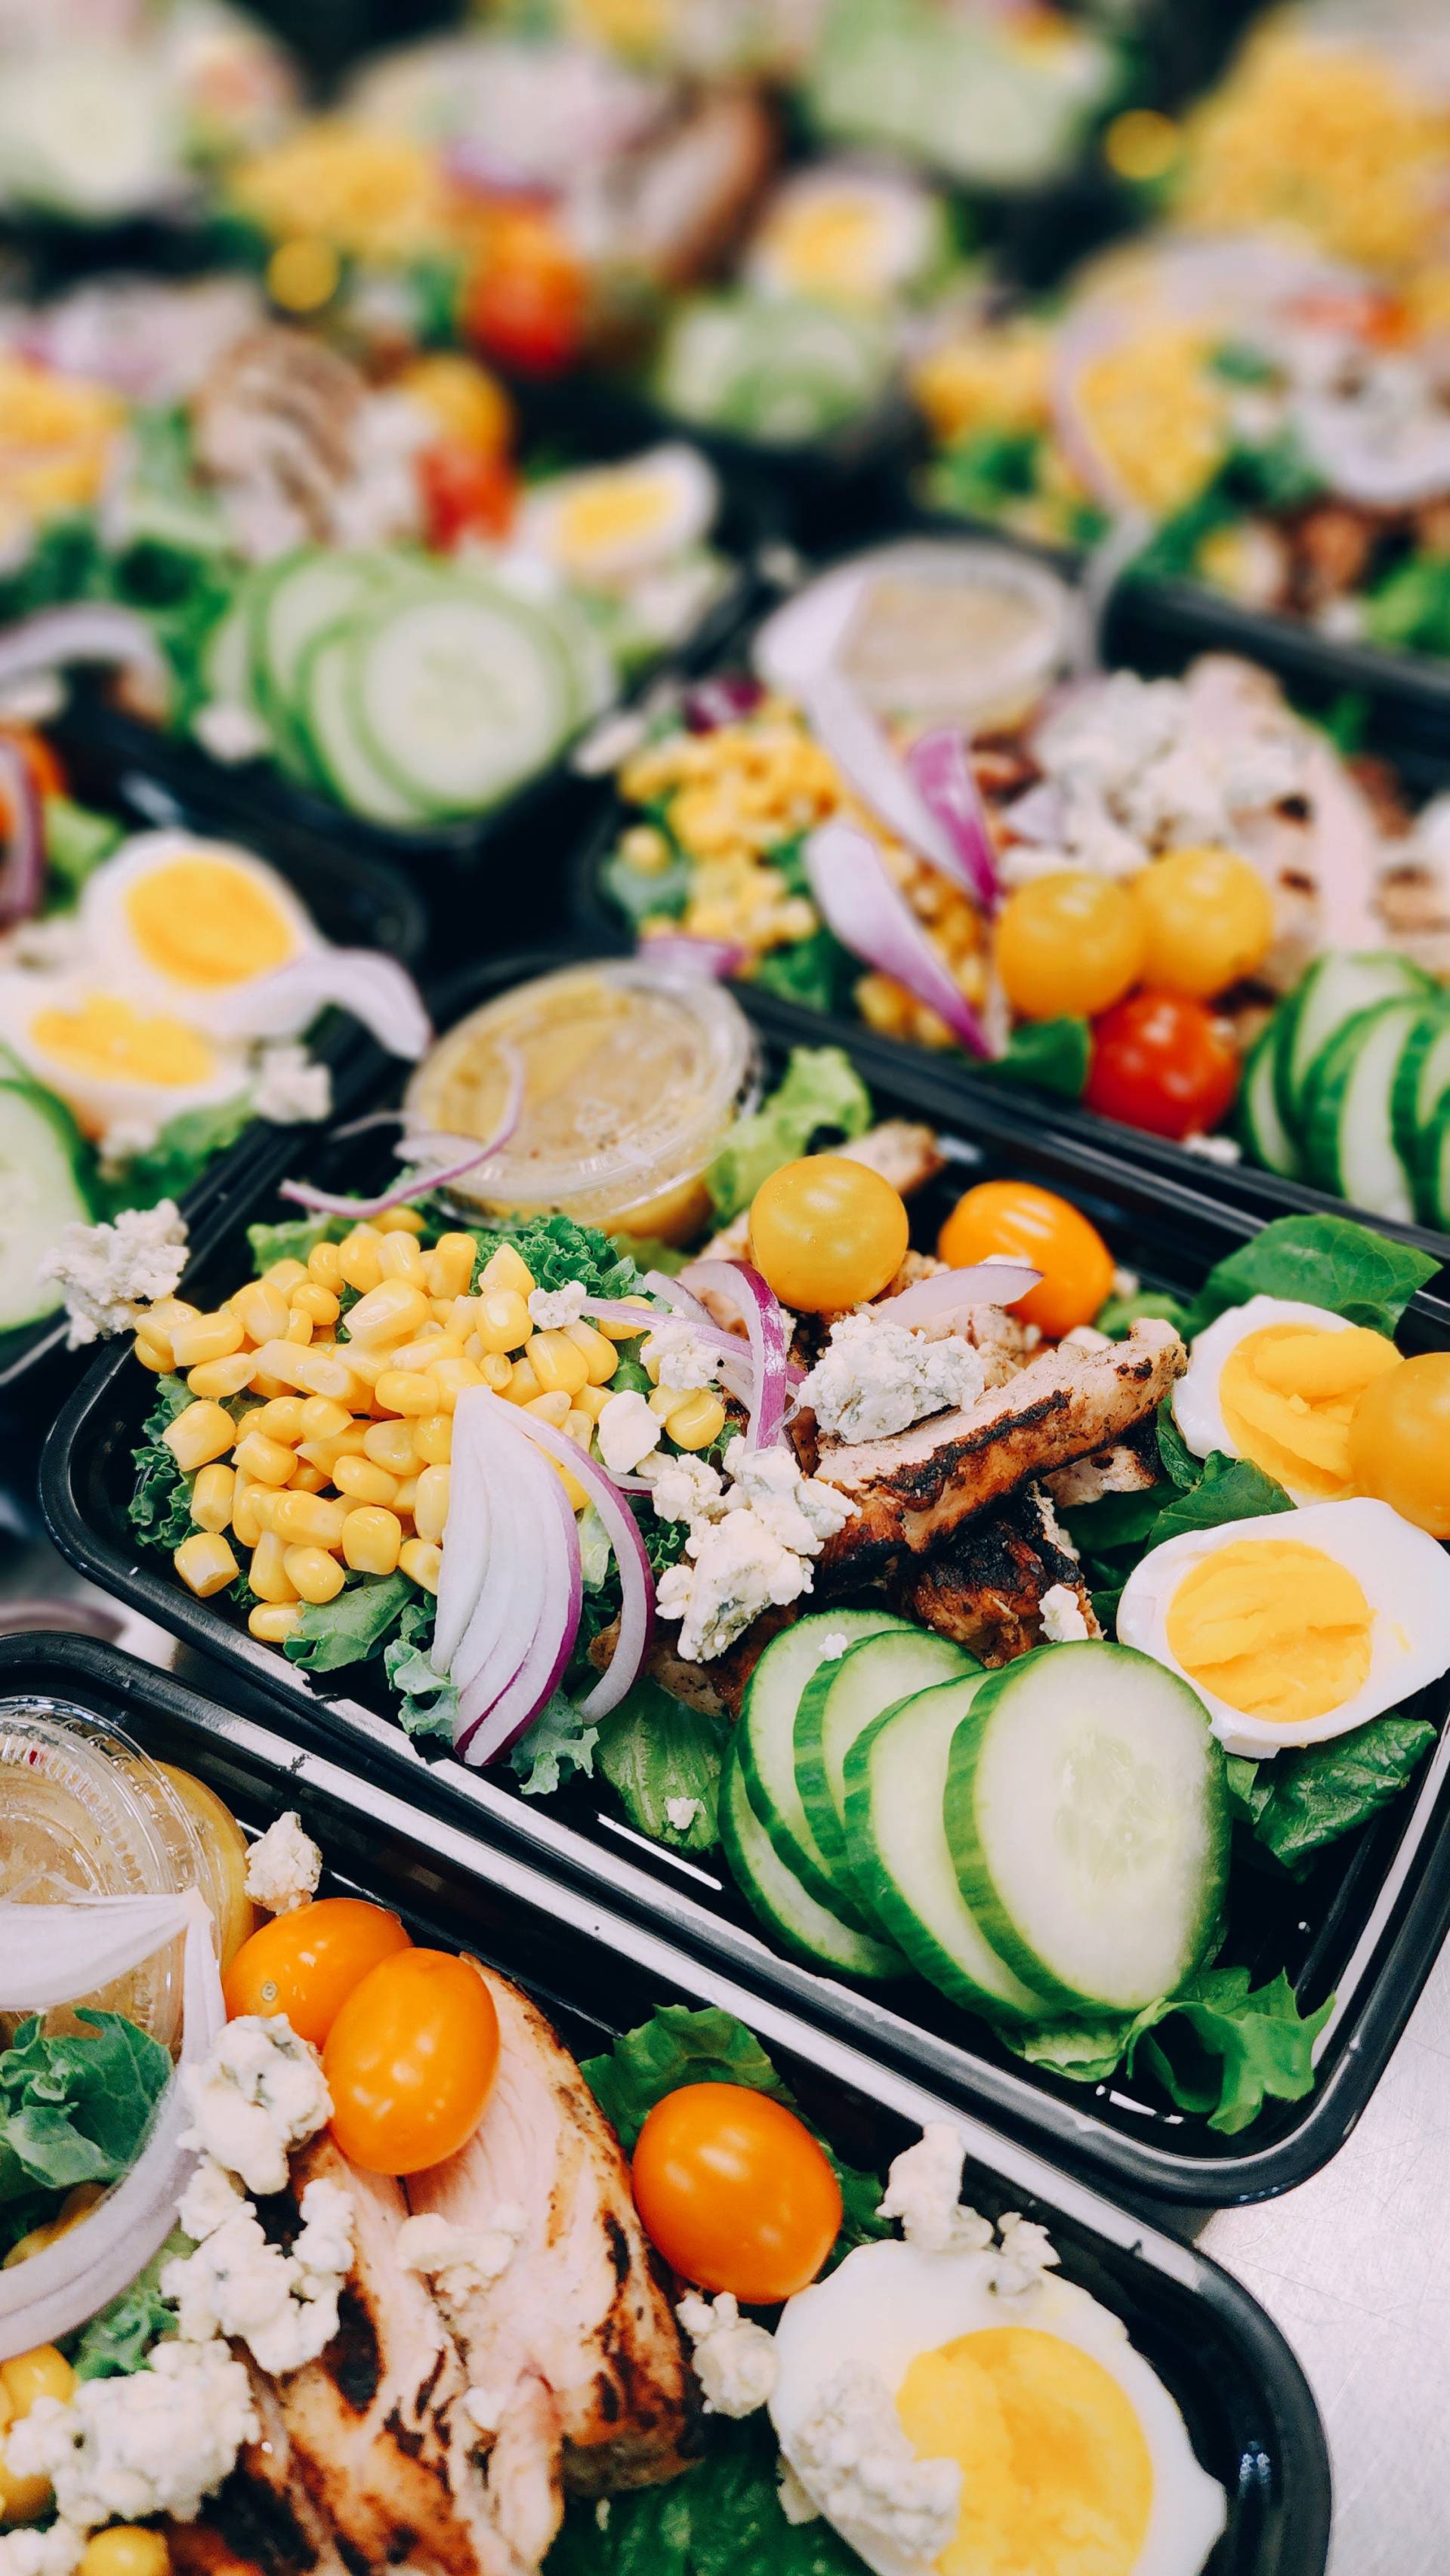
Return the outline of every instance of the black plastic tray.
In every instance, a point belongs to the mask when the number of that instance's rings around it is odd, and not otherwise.
[[[236,1614],[187,1593],[163,1557],[134,1548],[125,1515],[151,1383],[123,1347],[112,1347],[73,1396],[47,1442],[41,1465],[41,1507],[60,1550],[97,1584],[242,1675],[286,1716],[288,1730],[398,1783],[435,1815],[468,1816],[479,1834],[634,1914],[737,1975],[1123,2191],[1208,2206],[1263,2198],[1303,2180],[1340,2148],[1368,2100],[1450,1926],[1450,1728],[1418,1785],[1351,1841],[1334,1847],[1305,1882],[1241,1872],[1231,1957],[1263,1978],[1285,1968],[1307,2008],[1336,1992],[1339,2005],[1320,2043],[1317,2089],[1303,2103],[1268,2105],[1249,2141],[1219,2137],[1201,2118],[1174,2112],[1147,2081],[1084,2087],[1019,2063],[986,2030],[921,1982],[902,1986],[889,2001],[789,1962],[767,1945],[722,1862],[664,1851],[624,1824],[605,1785],[579,1779],[555,1799],[525,1799],[510,1768],[470,1771],[435,1744],[428,1759],[403,1734],[376,1666],[352,1667],[320,1690],[279,1652],[252,1639]],[[951,1188],[939,1185],[926,1240],[958,1186],[998,1169],[1067,1191],[1103,1228],[1111,1245],[1153,1285],[1189,1292],[1214,1262],[1257,1231],[1255,1220],[1037,1125],[1012,1102],[965,1102],[934,1078],[929,1064],[866,1068],[880,1113],[927,1119],[954,1139]],[[215,1303],[248,1274],[244,1225],[268,1204],[234,1195],[196,1239],[191,1293]],[[375,1138],[314,1150],[313,1177],[351,1188],[379,1166]],[[477,970],[450,999],[457,1010],[560,960],[557,951]],[[1418,1298],[1403,1336],[1413,1347],[1450,1348],[1450,1307]],[[768,1055],[779,1063],[783,1030],[766,998],[743,994]],[[342,1105],[361,1111],[393,1093],[396,1078],[379,1064]],[[1443,1702],[1425,1693],[1425,1713],[1439,1721]]]
[[[1012,2206],[1050,2227],[1065,2274],[1116,2310],[1181,2407],[1202,2464],[1223,2483],[1230,2520],[1206,2576],[1323,2576],[1330,2520],[1330,2473],[1321,2426],[1302,2372],[1276,2329],[1247,2293],[1212,2261],[1116,2207],[974,2120],[963,2120],[908,2077],[885,2073],[842,2042],[825,2036],[616,1915],[464,1832],[417,1816],[400,1799],[95,1640],[34,1633],[0,1640],[0,1708],[17,1698],[57,1696],[122,1726],[149,1752],[197,1771],[251,1828],[293,1807],[322,1847],[332,1885],[393,1904],[423,1938],[451,1948],[463,1943],[528,1988],[580,2057],[600,2050],[663,2004],[718,2005],[748,2022],[838,2152],[861,2168],[881,2171],[927,2120],[950,2118],[966,2137],[965,2198],[995,2218]]]

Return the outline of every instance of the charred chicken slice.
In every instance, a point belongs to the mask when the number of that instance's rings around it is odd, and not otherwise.
[[[896,1606],[939,1634],[956,1641],[990,1667],[1006,1664],[1045,1641],[1044,1603],[1049,1592],[1065,1589],[1073,1598],[1089,1636],[1101,1634],[1078,1562],[1061,1544],[1050,1506],[1039,1487],[1029,1485],[997,1510],[967,1520],[924,1558],[909,1558],[901,1567],[895,1589]]]

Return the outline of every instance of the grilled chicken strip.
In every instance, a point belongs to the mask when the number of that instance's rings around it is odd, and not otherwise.
[[[500,2524],[525,2566],[541,2563],[561,2518],[560,2482],[587,2495],[661,2482],[688,2465],[683,2443],[692,2409],[680,2336],[639,2224],[622,2151],[575,2064],[543,2016],[519,1990],[491,1971],[482,1970],[498,2011],[501,2041],[498,2072],[480,2128],[459,2156],[407,2182],[411,2209],[437,2215],[476,2238],[492,2232],[511,2211],[522,2231],[503,2275],[446,2298],[446,2313],[475,2393],[474,2410],[496,2429],[486,2475]]]
[[[168,2530],[173,2569],[206,2576],[312,2576],[351,2576],[334,2530],[303,2482],[285,2426],[277,2383],[248,2362],[252,2398],[263,2427],[261,2439],[244,2447],[232,2473],[205,2506],[204,2522]]]
[[[971,1405],[932,1418],[888,1439],[854,1445],[822,1438],[815,1473],[857,1502],[857,1513],[823,1551],[822,1565],[836,1580],[868,1576],[902,1548],[918,1555],[1022,1484],[1118,1443],[1153,1411],[1187,1364],[1183,1343],[1170,1323],[1151,1319],[1138,1322],[1125,1340],[1100,1351],[1063,1347],[1042,1352],[1000,1387],[988,1389]]]
[[[1052,1588],[1064,1585],[1075,1597],[1090,1636],[1102,1634],[1077,1560],[1061,1545],[1052,1510],[1040,1487],[1029,1485],[998,1509],[966,1521],[924,1558],[908,1558],[901,1568],[894,1592],[896,1607],[966,1648],[991,1668],[1008,1663],[1044,1641],[1042,1602]]]
[[[1046,1489],[1058,1511],[1077,1509],[1111,1495],[1124,1495],[1147,1491],[1161,1480],[1163,1472],[1157,1449],[1155,1425],[1150,1418],[1134,1430],[1125,1441],[1077,1461],[1043,1479]]]

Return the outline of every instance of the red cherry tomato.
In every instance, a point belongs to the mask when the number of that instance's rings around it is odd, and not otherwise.
[[[1086,1106],[1121,1123],[1175,1139],[1214,1129],[1229,1108],[1239,1083],[1240,1061],[1234,1044],[1204,1002],[1177,994],[1142,990],[1117,1004],[1094,1023],[1091,1065],[1084,1095]]]
[[[583,276],[565,249],[542,238],[503,242],[481,271],[469,294],[464,322],[468,336],[496,360],[529,376],[559,373],[576,359],[583,339],[585,296]]]
[[[495,538],[507,534],[517,504],[517,480],[507,460],[462,439],[446,438],[423,450],[418,460],[418,472],[428,520],[428,540],[437,550],[448,551],[469,534]]]

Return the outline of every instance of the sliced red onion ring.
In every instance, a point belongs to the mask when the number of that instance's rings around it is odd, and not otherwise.
[[[439,1188],[476,1170],[507,1143],[515,1131],[522,1111],[526,1072],[521,1058],[509,1051],[509,1088],[500,1125],[493,1135],[451,1162],[406,1171],[387,1191],[367,1200],[322,1191],[307,1183],[288,1180],[280,1185],[278,1197],[315,1213],[366,1222],[429,1191]]]
[[[643,1287],[662,1300],[674,1313],[687,1319],[704,1330],[718,1330],[705,1306],[684,1287],[679,1279],[652,1268],[643,1275]]]
[[[146,618],[136,611],[110,603],[85,603],[42,611],[0,636],[0,689],[31,674],[75,663],[120,664],[155,683],[169,700],[172,678],[166,658]]]
[[[338,1007],[357,1019],[384,1050],[409,1061],[418,1061],[432,1040],[432,1025],[413,980],[396,960],[369,950],[324,946],[302,954],[264,979],[220,996],[213,1005],[212,1026],[224,1037],[275,1039],[299,1036],[324,1007]]]
[[[1002,821],[1018,839],[1036,846],[1061,847],[1068,819],[1062,791],[1055,781],[1041,779],[1002,810]]]
[[[588,1493],[604,1525],[619,1569],[622,1599],[619,1635],[608,1669],[579,1705],[579,1712],[587,1721],[606,1715],[621,1701],[637,1676],[652,1637],[654,1620],[654,1580],[642,1534],[629,1506],[621,1500],[615,1480],[577,1444],[538,1417],[518,1411],[518,1429],[567,1468]],[[561,1495],[564,1488],[554,1479]]]
[[[226,2020],[210,1915],[201,1894],[193,1888],[173,1897],[79,1898],[62,1905],[0,1904],[0,2010],[17,2013],[45,2009],[93,1992],[184,1933],[183,2036],[178,2067],[160,2098],[140,2155],[131,2170],[84,2220],[25,2262],[0,2273],[0,2362],[73,2333],[131,2283],[174,2228],[179,2199],[192,2170],[193,2152],[180,2143],[192,2120],[179,2080],[180,2068],[200,2063]]]
[[[42,801],[29,765],[18,745],[0,736],[0,794],[4,807],[4,854],[0,861],[0,929],[32,917],[41,908],[45,879],[45,833]]]
[[[804,862],[816,906],[837,940],[864,963],[901,983],[945,1022],[967,1052],[984,1059],[992,1053],[980,1019],[960,991],[888,873],[874,840],[852,825],[832,821],[810,835],[804,847]]]
[[[811,681],[804,704],[813,731],[847,781],[891,832],[955,883],[965,882],[955,845],[925,801],[881,725],[850,682],[837,670],[826,668]]]
[[[741,1313],[749,1336],[754,1384],[746,1435],[748,1448],[771,1448],[779,1439],[784,1425],[790,1333],[774,1293],[753,1266],[722,1260],[702,1260],[691,1264],[684,1276],[687,1286],[698,1286],[734,1304]]]
[[[487,1577],[491,1550],[491,1519],[488,1486],[479,1445],[471,1436],[471,1415],[467,1409],[470,1390],[463,1390],[458,1399],[454,1419],[448,1503],[430,1657],[439,1674],[449,1674]]]
[[[1002,896],[996,854],[971,760],[969,742],[959,727],[939,727],[919,737],[907,751],[905,765],[912,783],[955,851],[959,878],[974,901],[988,914],[994,911]]]
[[[538,1481],[521,1477],[522,1458],[510,1461],[510,1507],[527,1512],[545,1588],[532,1633],[517,1669],[498,1690],[489,1674],[481,1674],[461,1692],[454,1748],[470,1767],[482,1767],[506,1751],[545,1707],[566,1670],[577,1636],[582,1606],[582,1581],[577,1523],[561,1480],[541,1461]],[[501,1650],[496,1670],[501,1671],[506,1658]]]
[[[640,939],[637,953],[652,965],[671,973],[705,977],[720,980],[737,973],[747,953],[742,944],[692,937],[682,934],[670,933]]]
[[[760,681],[748,673],[713,675],[685,689],[680,705],[683,722],[692,733],[701,734],[730,726],[754,712],[766,694]]]
[[[1026,1264],[1003,1259],[950,1270],[917,1281],[878,1309],[887,1320],[911,1326],[924,1322],[944,1310],[976,1304],[1007,1306],[1015,1303],[1041,1281],[1041,1273]]]

